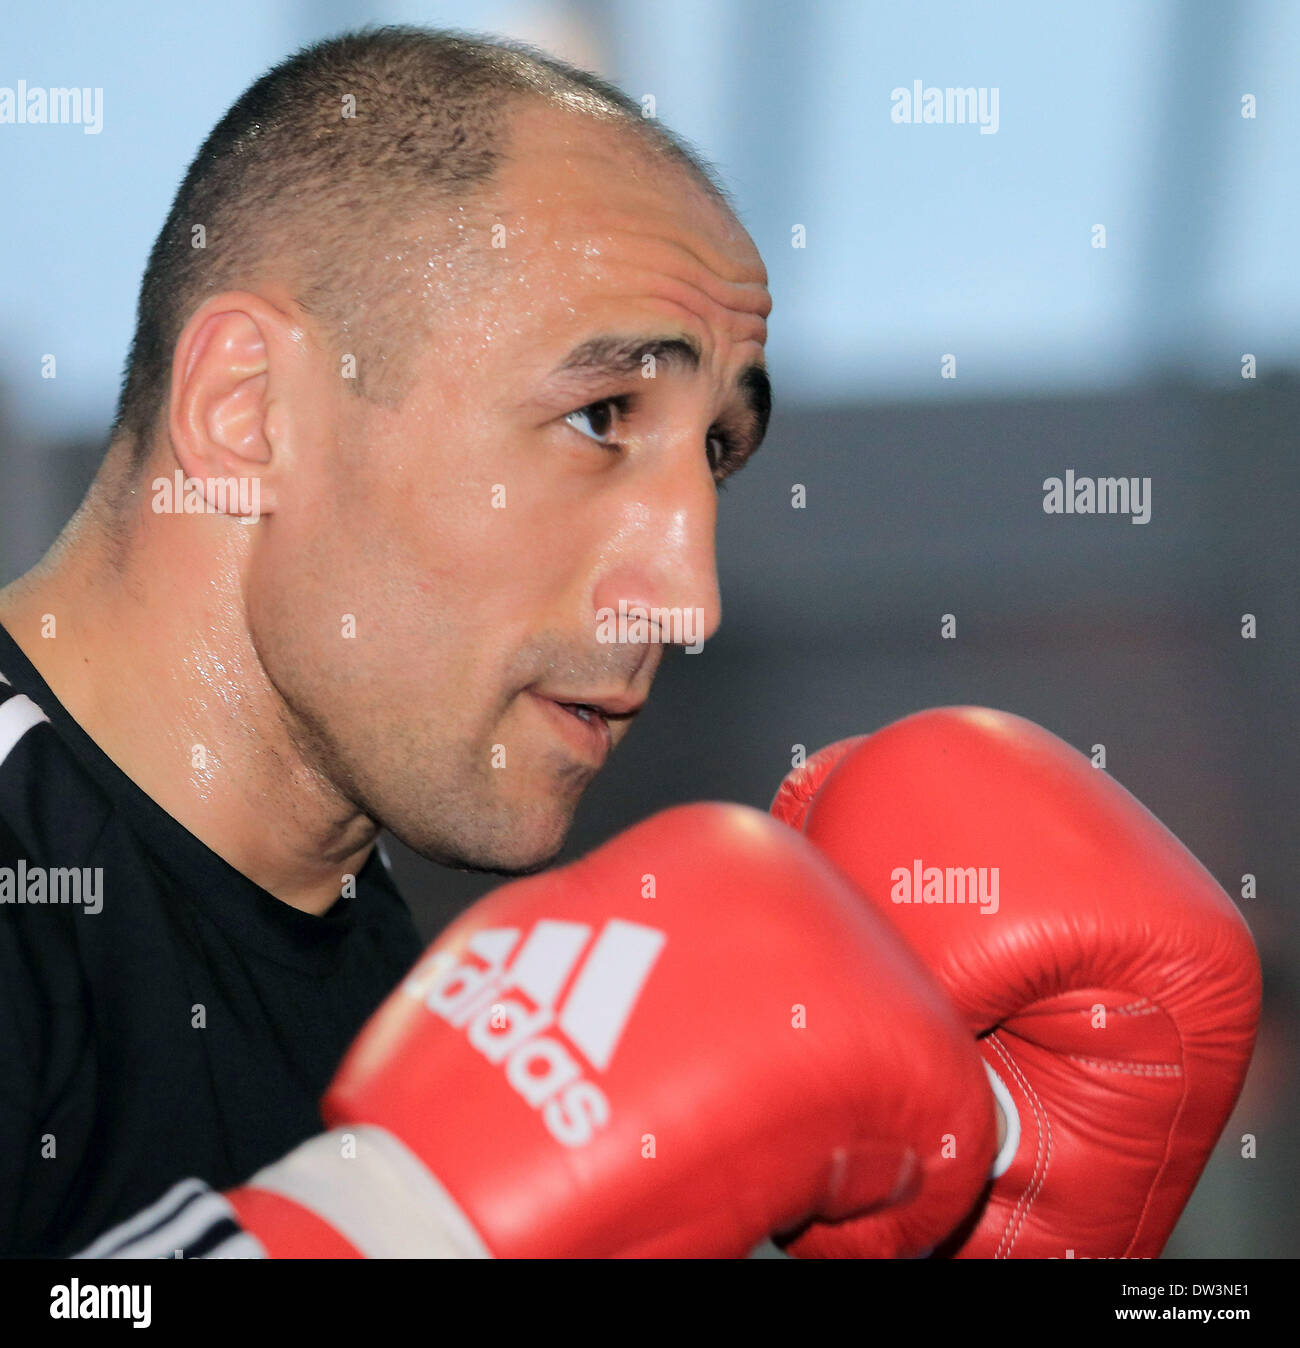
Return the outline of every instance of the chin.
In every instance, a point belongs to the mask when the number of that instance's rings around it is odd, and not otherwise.
[[[572,822],[573,808],[560,808],[552,801],[540,810],[524,807],[494,810],[490,818],[479,816],[451,837],[440,836],[414,839],[405,837],[396,829],[391,830],[408,846],[427,859],[458,870],[514,877],[534,874],[552,864],[562,849]]]
[[[521,878],[535,874],[547,868],[554,860],[560,849],[556,848],[538,859],[527,861],[508,858],[482,859],[429,857],[453,869],[467,872],[498,875],[507,878]]]

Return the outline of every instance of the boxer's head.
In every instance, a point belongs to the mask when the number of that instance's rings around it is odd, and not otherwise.
[[[237,611],[307,767],[417,850],[450,863],[505,870],[533,869],[559,850],[578,799],[604,757],[602,720],[616,744],[649,690],[668,631],[667,609],[685,614],[687,640],[710,635],[720,618],[714,550],[717,481],[736,469],[761,438],[769,406],[761,358],[769,303],[762,261],[703,167],[620,94],[555,62],[489,45],[403,30],[324,43],[272,72],[236,104],[197,159],[152,257],[118,423],[137,486],[179,469],[191,479],[238,478],[255,485],[259,521],[199,517],[213,531],[212,578],[243,595]],[[610,615],[652,611],[630,643],[608,643]],[[605,717],[563,710],[564,703],[602,706]]]

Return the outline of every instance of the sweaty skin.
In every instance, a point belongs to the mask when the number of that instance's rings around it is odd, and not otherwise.
[[[480,230],[473,280],[447,283],[459,261],[403,258],[395,277],[421,306],[429,336],[413,335],[409,395],[391,409],[358,398],[341,378],[339,352],[298,303],[290,262],[204,302],[187,324],[174,353],[171,399],[144,470],[128,482],[125,445],[113,445],[83,507],[39,566],[0,593],[0,618],[70,712],[130,777],[220,856],[288,904],[319,914],[339,895],[341,875],[360,868],[381,824],[431,858],[499,870],[535,869],[556,853],[605,751],[552,700],[605,703],[615,746],[649,691],[661,646],[599,644],[596,612],[626,605],[699,610],[706,639],[721,620],[715,553],[715,427],[728,425],[745,454],[759,434],[736,382],[761,362],[770,303],[762,259],[736,219],[681,171],[652,159],[612,122],[579,109],[527,104],[518,115],[510,159],[473,210],[428,225]],[[686,340],[698,351],[698,368],[665,357],[650,378],[553,372],[575,345],[599,337]],[[190,478],[244,477],[257,482],[261,515],[154,513],[152,481],[181,469]],[[624,413],[599,400],[623,395],[633,401]],[[109,519],[122,492],[128,518]]]

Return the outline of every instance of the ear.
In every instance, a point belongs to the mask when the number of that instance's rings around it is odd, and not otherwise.
[[[293,362],[296,332],[290,316],[260,296],[245,292],[229,292],[211,297],[189,318],[173,352],[168,428],[175,457],[185,477],[198,483],[210,509],[232,515],[250,514],[238,502],[256,501],[252,515],[273,513],[280,466],[277,462],[277,433],[272,411],[272,390]],[[227,490],[232,480],[240,485],[238,493]]]

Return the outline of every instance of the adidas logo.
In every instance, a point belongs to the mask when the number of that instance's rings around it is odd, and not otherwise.
[[[567,1147],[583,1146],[609,1119],[609,1103],[598,1085],[586,1077],[574,1051],[596,1072],[606,1071],[642,989],[667,938],[659,930],[611,918],[588,950],[594,928],[582,923],[541,919],[520,945],[520,928],[482,930],[468,940],[465,956],[438,951],[406,980],[403,989],[456,1029],[463,1030],[470,1045],[493,1065],[503,1066],[507,1083],[540,1115],[551,1136]]]

